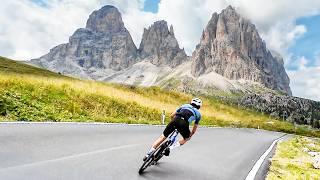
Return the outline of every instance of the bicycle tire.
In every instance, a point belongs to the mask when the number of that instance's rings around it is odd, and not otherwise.
[[[151,156],[146,159],[148,160],[145,160],[139,170],[139,174],[142,174],[145,169],[149,166],[150,166],[150,165],[153,161],[153,156]]]
[[[144,162],[140,168],[139,170],[139,174],[142,174],[144,170],[154,162],[158,162],[156,161],[155,160],[155,154],[156,156],[159,152],[161,148],[165,143],[164,143],[156,149]]]
[[[167,141],[160,145],[154,152],[154,153],[149,156],[143,163],[138,172],[140,173],[138,174],[142,174],[147,167],[151,165],[152,165],[153,162],[157,163],[163,156],[163,151],[168,147],[171,142],[172,141],[168,140]]]
[[[168,141],[164,143],[163,143],[159,149],[160,150],[156,153],[155,154],[155,160],[153,161],[158,162],[163,156],[163,152],[168,146]]]

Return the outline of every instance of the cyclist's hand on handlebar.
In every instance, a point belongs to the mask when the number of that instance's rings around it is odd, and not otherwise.
[[[191,138],[194,134],[194,132],[191,132],[190,137]]]

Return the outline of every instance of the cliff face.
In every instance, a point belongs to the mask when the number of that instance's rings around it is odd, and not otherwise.
[[[247,80],[260,83],[271,89],[279,90],[291,95],[291,91],[289,85],[289,79],[285,71],[282,59],[273,56],[260,37],[256,28],[249,20],[242,18],[230,5],[219,14],[215,13],[213,14],[204,31],[200,41],[192,55],[192,74],[197,77],[211,72],[215,72],[229,79],[234,80],[244,79]]]
[[[289,79],[285,71],[281,57],[272,55],[260,37],[254,25],[242,17],[230,6],[224,10],[220,14],[214,13],[203,32],[201,39],[191,57],[187,56],[184,50],[180,48],[172,26],[168,27],[167,22],[162,20],[154,23],[144,31],[139,49],[134,44],[130,34],[124,25],[119,11],[114,6],[105,6],[90,15],[85,28],[80,28],[69,38],[69,42],[55,47],[47,54],[37,59],[31,60],[32,63],[50,70],[64,74],[87,79],[110,81],[139,85],[143,82],[149,82],[141,84],[157,85],[165,79],[193,79],[197,85],[195,91],[204,85],[208,88],[212,87],[228,91],[236,91],[251,88],[245,84],[239,86],[237,80],[245,80],[256,83],[268,88],[282,91],[290,95]],[[184,74],[177,73],[180,68]],[[182,76],[188,76],[188,78],[182,78]]]
[[[90,16],[87,22],[86,28],[81,28],[75,31],[75,33],[69,38],[69,42],[67,44],[63,44],[51,49],[49,53],[37,59],[32,60],[32,62],[50,70],[66,74],[85,78],[90,77],[94,79],[97,77],[91,75],[97,71],[106,70],[110,72],[117,71],[124,69],[135,63],[137,55],[137,50],[127,29],[126,29],[122,20],[120,12],[114,6],[105,6],[98,11],[94,11]]]
[[[187,60],[187,56],[184,50],[179,48],[179,45],[176,39],[174,33],[173,28],[174,27],[170,26],[170,31],[166,21],[157,21],[147,29],[145,29],[143,34],[142,39],[139,50],[141,59],[150,59],[152,64],[157,65],[168,65],[172,67],[175,67],[183,62]]]

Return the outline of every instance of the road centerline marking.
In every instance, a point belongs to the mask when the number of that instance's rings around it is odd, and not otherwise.
[[[58,158],[46,160],[39,161],[25,164],[14,166],[2,168],[1,167],[0,172],[3,171],[19,168],[27,167],[31,166],[44,164],[48,163],[57,162],[65,160],[73,159],[90,155],[98,154],[107,152],[116,150],[130,148],[141,145],[142,144],[131,144],[129,145],[125,145],[121,146],[113,147],[110,148],[97,150],[88,152],[76,154],[65,156]]]

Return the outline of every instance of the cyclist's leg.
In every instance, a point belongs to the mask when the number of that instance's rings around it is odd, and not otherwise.
[[[189,127],[189,123],[186,121],[182,119],[177,122],[177,128],[181,135],[182,135],[183,139],[180,140],[173,144],[170,148],[171,149],[173,149],[180,146],[184,144],[190,139],[190,135],[191,133]]]
[[[163,134],[157,139],[156,140],[152,145],[152,148],[156,149],[166,138]]]
[[[175,121],[174,119],[173,121],[172,121],[168,124],[163,132],[163,134],[153,143],[146,156],[146,157],[154,151],[155,151],[155,150],[169,135],[174,131],[176,122]]]
[[[176,125],[176,121],[175,119],[173,120],[168,124],[163,132],[163,134],[153,143],[152,147],[155,149],[171,134],[174,130]]]

